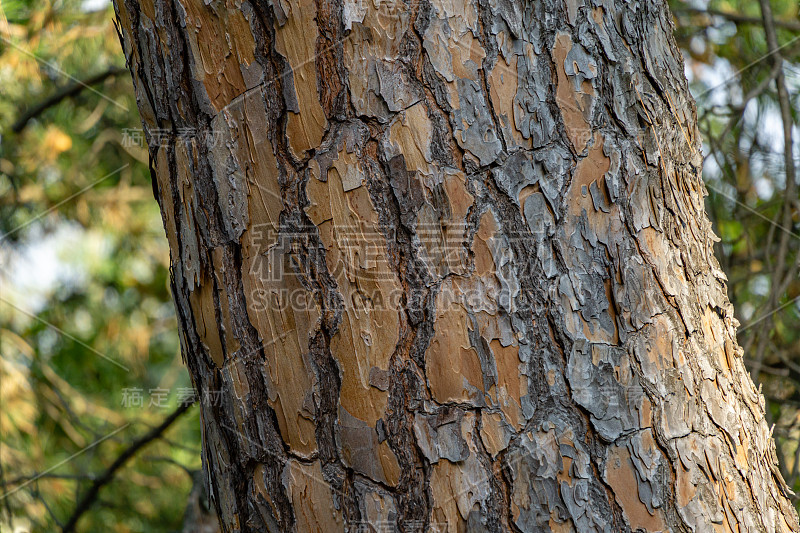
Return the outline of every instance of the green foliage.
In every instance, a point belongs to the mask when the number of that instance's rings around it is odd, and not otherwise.
[[[60,101],[33,118],[18,134],[11,129],[22,114],[65,87],[124,63],[110,5],[95,13],[82,10],[82,1],[3,1],[0,7],[0,189],[0,351],[0,463],[2,467],[1,494],[18,489],[0,501],[0,530],[52,531],[65,522],[93,477],[101,474],[130,443],[163,420],[179,403],[178,393],[192,386],[180,358],[176,323],[168,285],[168,249],[157,204],[153,199],[145,148],[123,142],[125,129],[140,127],[129,74],[116,75]],[[171,531],[179,529],[192,480],[185,470],[200,468],[198,415],[194,408],[167,431],[164,437],[139,452],[100,493],[100,498],[80,520],[78,531]],[[127,389],[141,389],[143,407],[121,406]],[[149,404],[157,388],[170,391],[162,407]],[[24,486],[24,480],[63,462],[46,475]],[[124,427],[95,446],[91,444]]]

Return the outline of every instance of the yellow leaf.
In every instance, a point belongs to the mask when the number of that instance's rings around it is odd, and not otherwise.
[[[54,126],[50,126],[45,135],[43,142],[43,146],[46,156],[54,160],[59,154],[70,149],[72,146],[72,142],[71,137],[66,134],[58,128]]]

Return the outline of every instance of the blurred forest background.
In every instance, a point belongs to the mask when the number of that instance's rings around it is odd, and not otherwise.
[[[0,531],[107,531],[180,531],[200,461],[200,434],[197,409],[191,407],[191,384],[180,357],[177,327],[169,292],[167,242],[152,191],[136,105],[108,0],[0,0],[0,377]],[[677,42],[682,49],[704,139],[707,208],[718,236],[717,255],[729,280],[729,294],[740,322],[739,339],[755,381],[762,383],[785,480],[800,494],[800,332],[800,204],[797,191],[798,111],[800,104],[800,23],[797,0],[771,0],[772,16],[764,18],[758,1],[744,0],[673,2]],[[769,48],[769,27],[775,28],[773,48]]]

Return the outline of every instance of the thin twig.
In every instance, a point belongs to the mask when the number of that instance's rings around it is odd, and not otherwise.
[[[38,104],[26,110],[12,126],[11,130],[15,133],[20,133],[25,127],[29,121],[38,116],[46,110],[67,98],[75,96],[90,86],[100,83],[109,78],[128,72],[126,68],[114,66],[105,71],[81,81],[76,81],[62,88]]]
[[[793,153],[792,129],[794,125],[791,113],[791,107],[783,70],[783,58],[780,52],[770,0],[760,0],[764,28],[770,56],[773,63],[779,66],[775,81],[783,126],[784,144],[785,186],[785,199],[782,215],[782,227],[789,228],[792,224],[792,206],[796,193],[796,185],[795,180],[796,174]],[[778,291],[783,284],[786,257],[789,249],[789,236],[785,231],[780,237],[775,269],[767,302],[770,307],[774,307],[780,295]],[[753,377],[756,382],[764,359],[769,337],[767,333],[772,320],[768,317],[760,327],[758,344],[755,359],[755,365],[752,370]]]
[[[72,514],[63,528],[61,533],[66,533],[74,531],[79,518],[88,510],[98,497],[101,488],[112,481],[116,472],[142,448],[159,437],[184,413],[194,404],[188,402],[180,406],[159,425],[135,441],[95,480],[76,506]]]

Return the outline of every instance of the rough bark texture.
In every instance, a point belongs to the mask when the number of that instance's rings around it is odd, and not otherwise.
[[[603,0],[343,0],[115,0],[119,27],[150,148],[153,181],[170,243],[173,287],[186,362],[203,401],[204,464],[225,531],[662,531],[798,531],[797,518],[778,470],[762,398],[745,370],[723,275],[711,250],[714,236],[703,209],[700,142],[669,12],[662,0],[626,3]]]

